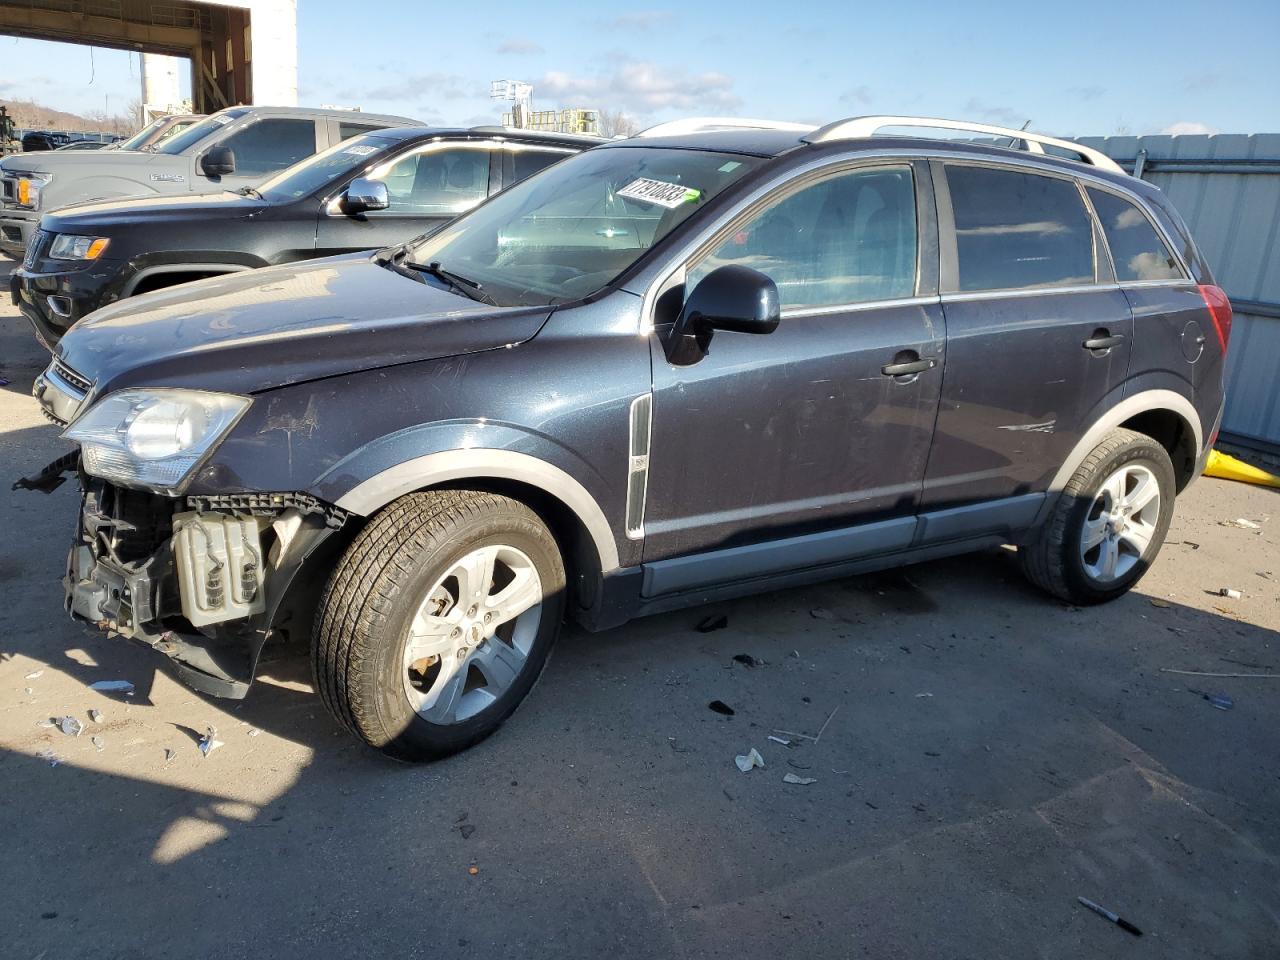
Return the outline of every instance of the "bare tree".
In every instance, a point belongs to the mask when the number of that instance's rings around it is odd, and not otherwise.
[[[599,114],[599,131],[601,136],[612,138],[617,137],[629,137],[639,132],[641,128],[638,122],[621,110],[600,109]]]

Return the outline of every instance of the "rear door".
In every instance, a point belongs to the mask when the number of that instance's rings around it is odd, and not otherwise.
[[[1071,177],[994,164],[933,161],[939,201],[942,299],[947,325],[947,354],[937,426],[924,487],[921,512],[985,503],[994,509],[968,512],[963,522],[938,526],[934,533],[949,536],[984,533],[993,521],[1017,523],[1036,508],[1035,500],[1112,393],[1122,391],[1131,351],[1133,322],[1127,301],[1115,283],[1094,220],[1077,183]],[[1022,515],[1008,498],[1021,498]]]
[[[500,164],[493,162],[495,144],[491,142],[436,142],[418,145],[383,162],[362,175],[383,182],[388,188],[389,208],[348,215],[339,196],[332,199],[318,213],[317,254],[321,256],[389,246],[435,230],[482,202],[489,194],[492,181],[498,180]]]
[[[688,268],[686,290],[716,266],[744,264],[771,276],[779,290],[784,318],[768,336],[717,332],[705,357],[690,366],[672,366],[658,335],[653,337],[654,397],[644,532],[645,594],[653,596],[905,547],[911,539],[941,384],[943,325],[935,292],[932,195],[915,187],[928,168],[901,162],[847,166],[790,185],[733,223]],[[935,362],[935,367],[905,377],[885,374],[887,364],[923,359]]]

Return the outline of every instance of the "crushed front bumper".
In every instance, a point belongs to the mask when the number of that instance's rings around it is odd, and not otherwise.
[[[77,536],[68,557],[64,586],[66,610],[75,618],[92,624],[105,632],[145,643],[171,660],[182,681],[202,692],[219,697],[242,698],[248,693],[264,643],[280,625],[286,604],[305,561],[345,523],[340,510],[296,494],[225,497],[226,509],[213,508],[205,498],[171,498],[120,488],[81,476],[84,487]],[[264,528],[259,576],[263,594],[252,615],[195,627],[184,611],[192,610],[191,581],[180,576],[183,523],[209,528],[242,522],[251,517]],[[219,548],[201,540],[200,559],[230,570],[237,558],[216,553]]]

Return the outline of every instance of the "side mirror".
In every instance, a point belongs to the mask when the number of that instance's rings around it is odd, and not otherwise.
[[[389,208],[389,193],[385,182],[366,178],[355,178],[347,189],[343,204],[345,212],[352,214]]]
[[[676,365],[688,365],[696,362],[706,355],[713,333],[717,329],[741,333],[768,334],[776,328],[780,320],[780,301],[775,283],[763,273],[740,265],[726,265],[707,274],[689,294],[671,330],[667,344],[668,359]]]
[[[235,157],[234,152],[231,148],[223,146],[216,146],[203,155],[200,162],[202,172],[208,177],[218,177],[230,175],[235,172]]]

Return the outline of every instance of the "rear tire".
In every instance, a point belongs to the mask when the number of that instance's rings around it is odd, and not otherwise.
[[[340,723],[371,746],[399,759],[418,762],[459,752],[493,733],[517,707],[537,681],[561,626],[566,576],[557,543],[541,519],[525,505],[502,496],[475,491],[447,490],[411,494],[389,505],[359,534],[335,568],[319,605],[312,645],[315,682],[325,705]]]
[[[1017,549],[1022,570],[1030,581],[1049,593],[1075,605],[1101,604],[1125,594],[1152,565],[1165,539],[1172,516],[1177,480],[1167,451],[1149,436],[1125,429],[1115,429],[1085,459],[1061,493],[1049,517],[1029,543]]]

